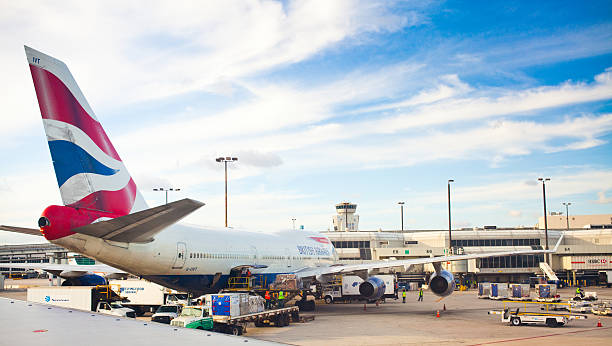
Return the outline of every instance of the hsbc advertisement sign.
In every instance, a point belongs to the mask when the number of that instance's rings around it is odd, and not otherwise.
[[[564,267],[570,267],[567,269],[612,269],[612,256],[569,256],[564,259]],[[570,263],[570,266],[566,265]]]

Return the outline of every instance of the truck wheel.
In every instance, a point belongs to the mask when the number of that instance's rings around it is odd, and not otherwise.
[[[511,325],[516,326],[520,326],[521,324],[521,323],[520,319],[516,317],[512,317],[510,323],[511,321]]]
[[[290,315],[288,314],[284,314],[283,317],[285,326],[289,326],[291,321],[290,320]]]
[[[284,325],[283,320],[281,315],[277,315],[275,318],[274,323],[276,327],[283,327]]]
[[[326,304],[332,304],[333,302],[333,300],[331,296],[326,296],[325,299],[324,298]]]
[[[237,336],[242,335],[242,328],[239,326],[235,326],[235,325],[231,327],[231,334]]]
[[[546,321],[546,325],[549,327],[553,328],[557,327],[558,323],[557,323],[556,319],[552,318],[548,318]]]
[[[299,312],[292,312],[291,315],[292,320],[294,323],[299,322]]]

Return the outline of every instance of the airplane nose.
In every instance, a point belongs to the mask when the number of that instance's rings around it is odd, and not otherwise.
[[[41,228],[46,227],[50,225],[50,223],[49,219],[43,216],[39,218],[38,223],[39,228]]]

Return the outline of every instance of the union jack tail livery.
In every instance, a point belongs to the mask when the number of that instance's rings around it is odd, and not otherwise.
[[[57,180],[64,205],[69,208],[54,206],[47,208],[43,214],[58,213],[69,217],[71,223],[69,229],[89,224],[101,218],[107,219],[122,216],[148,208],[126,168],[66,65],[60,61],[26,46],[25,50],[32,76]],[[49,239],[66,234],[44,234]]]

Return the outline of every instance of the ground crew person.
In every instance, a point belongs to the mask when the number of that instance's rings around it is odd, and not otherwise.
[[[402,297],[403,303],[406,303],[406,291],[404,288],[402,292]]]
[[[419,301],[423,301],[423,291],[422,286],[419,290],[418,302]]]
[[[278,302],[279,308],[283,308],[284,306],[284,301],[285,297],[283,291],[279,291],[278,296]]]
[[[271,292],[267,291],[265,293],[264,299],[265,297],[265,307],[266,309],[270,309],[270,299],[271,301],[270,293]]]
[[[576,296],[578,296],[582,298],[584,298],[584,294],[580,288],[579,286],[576,290]]]

